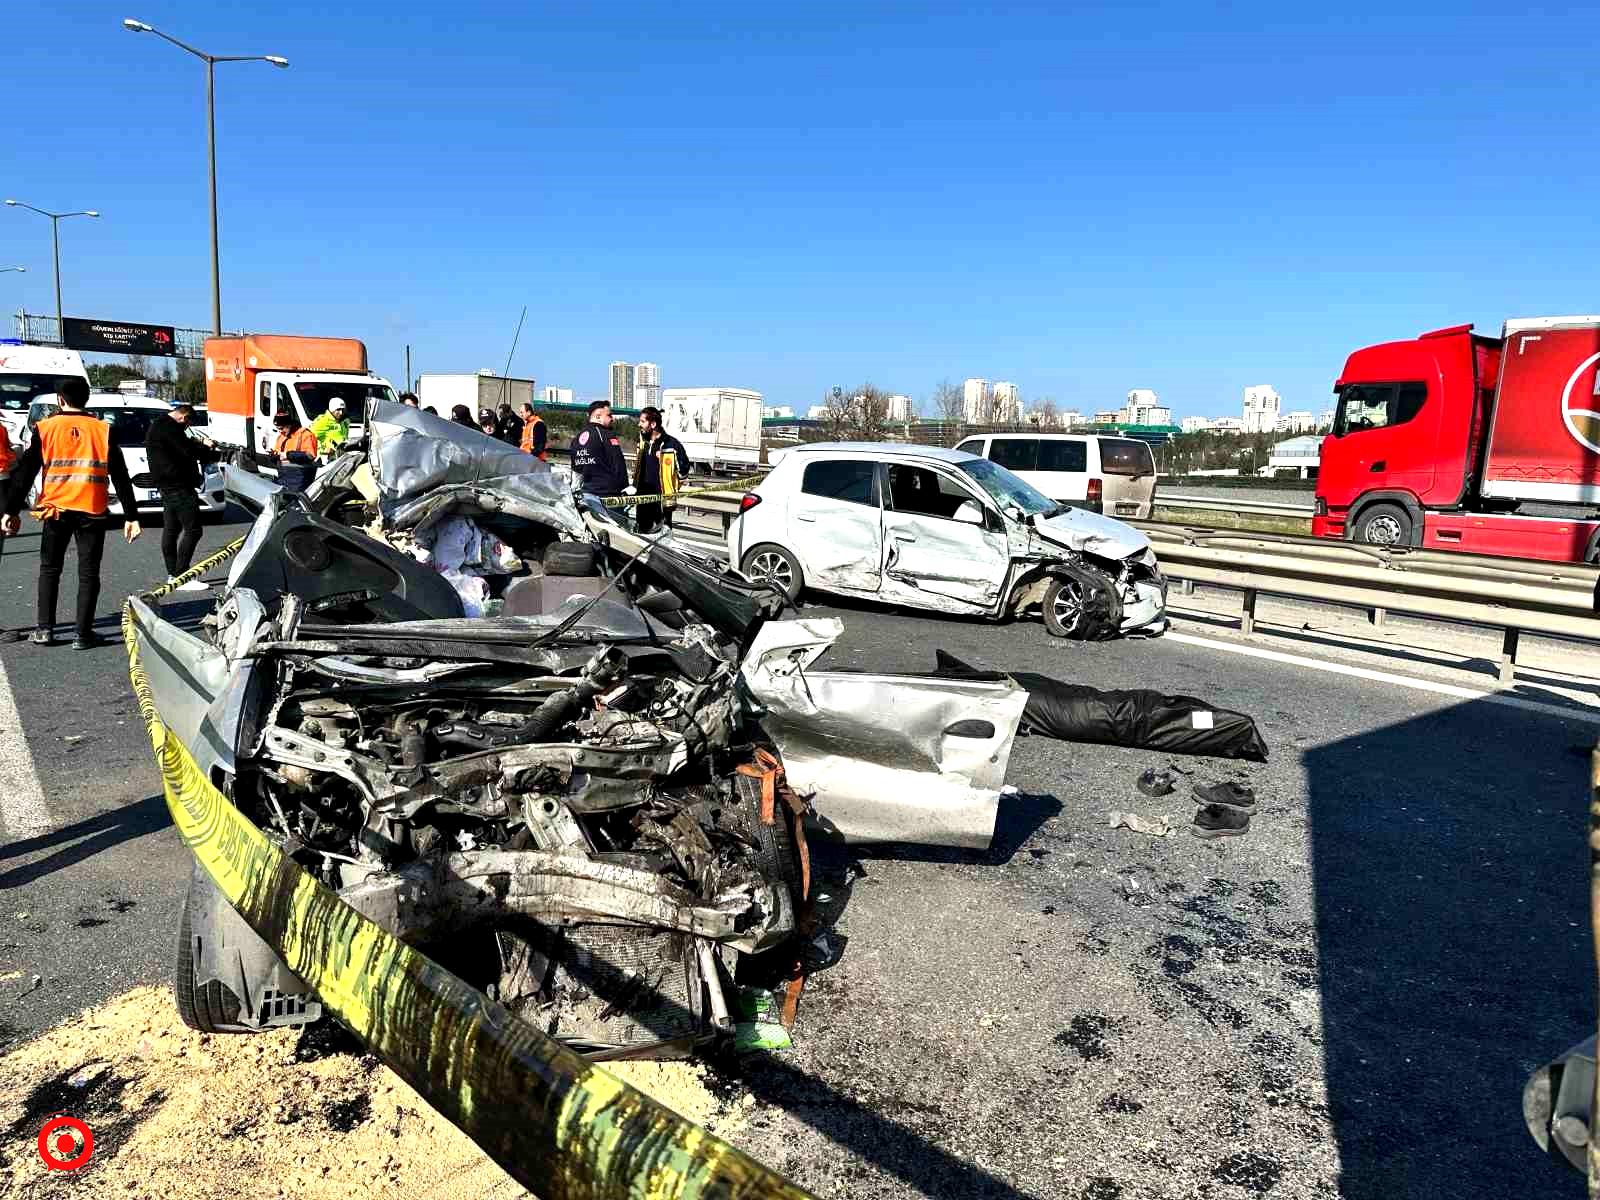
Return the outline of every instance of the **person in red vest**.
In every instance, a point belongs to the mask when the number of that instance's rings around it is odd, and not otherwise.
[[[4,424],[0,422],[0,513],[3,513],[7,495],[7,481],[16,464],[17,456],[10,440],[9,432]],[[21,639],[21,632],[16,630],[0,630],[0,644],[15,643]],[[0,554],[3,554],[6,537],[4,527],[0,524]]]
[[[120,449],[111,443],[110,424],[86,412],[90,385],[83,377],[66,377],[58,384],[59,413],[40,421],[9,482],[2,529],[9,535],[20,530],[19,510],[37,477],[41,487],[32,514],[42,522],[36,627],[29,639],[36,645],[53,645],[59,583],[69,541],[76,543],[78,562],[75,650],[90,649],[105,643],[92,629],[100,590],[100,573],[111,491],[114,487],[124,518],[124,536],[130,544],[140,535],[135,497]]]

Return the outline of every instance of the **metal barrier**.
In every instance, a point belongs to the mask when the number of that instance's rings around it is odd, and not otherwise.
[[[1161,492],[1158,487],[1154,500],[1155,507],[1175,507],[1199,510],[1228,511],[1242,514],[1271,515],[1311,518],[1314,511],[1311,505],[1289,504],[1180,495],[1174,495]]]
[[[204,775],[186,747],[160,719],[141,658],[141,631],[159,618],[149,601],[221,564],[241,547],[243,538],[163,586],[125,603],[122,621],[133,689],[159,765],[169,810],[181,837],[230,904],[318,995],[321,1002],[375,1054],[521,1184],[547,1200],[805,1200],[811,1195],[542,1033],[353,909],[280,850]]]
[[[1502,684],[1513,683],[1521,632],[1600,641],[1600,618],[1595,611],[1596,582],[1600,574],[1594,567],[1514,561],[1505,567],[1483,557],[1422,552],[1392,552],[1380,559],[1367,548],[1307,539],[1281,539],[1200,533],[1146,526],[1165,575],[1191,586],[1197,583],[1234,589],[1243,593],[1241,629],[1247,635],[1254,631],[1257,596],[1265,594],[1361,608],[1373,613],[1377,625],[1387,611],[1502,630],[1498,675]]]

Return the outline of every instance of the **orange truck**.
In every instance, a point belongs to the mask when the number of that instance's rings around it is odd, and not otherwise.
[[[363,436],[365,416],[373,402],[397,400],[391,384],[369,372],[365,344],[354,339],[263,334],[206,338],[204,352],[209,436],[221,445],[238,447],[250,453],[264,470],[272,470],[268,460],[275,437],[274,415],[281,407],[294,411],[300,424],[308,427],[337,398],[344,399],[352,442]]]

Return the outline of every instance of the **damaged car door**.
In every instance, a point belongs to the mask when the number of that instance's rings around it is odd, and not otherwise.
[[[829,458],[806,463],[799,490],[790,502],[788,517],[789,544],[798,554],[807,581],[824,588],[850,593],[877,594],[882,584],[883,537],[877,466],[871,459]]]
[[[930,608],[972,612],[993,611],[1007,578],[1010,554],[1000,520],[973,490],[952,476],[923,465],[900,463],[884,465],[884,575],[881,598]]]

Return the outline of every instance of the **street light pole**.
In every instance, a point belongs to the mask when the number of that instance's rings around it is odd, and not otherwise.
[[[220,298],[220,278],[214,90],[214,65],[220,62],[266,62],[281,69],[288,68],[288,61],[278,55],[220,56],[212,55],[187,44],[146,23],[130,18],[123,21],[123,26],[131,32],[152,33],[204,61],[206,65],[207,79],[206,85],[210,216],[213,334],[222,333]]]
[[[98,218],[101,214],[95,210],[86,210],[70,212],[52,212],[12,199],[5,199],[5,206],[24,208],[49,218],[52,223],[53,256],[54,260],[58,342],[65,344],[59,250],[59,220],[76,216]]]

